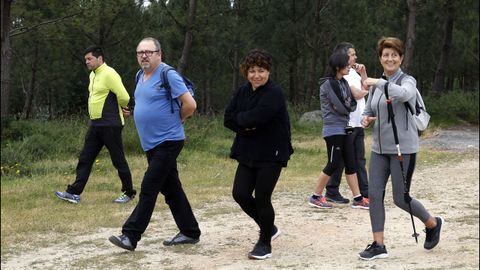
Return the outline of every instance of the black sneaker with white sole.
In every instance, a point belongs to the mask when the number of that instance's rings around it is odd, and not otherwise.
[[[271,236],[271,241],[272,241],[279,237],[281,233],[281,232],[278,228],[278,227],[274,225]]]
[[[359,258],[363,260],[369,260],[385,258],[389,257],[385,245],[378,245],[376,241],[375,241],[371,244],[367,245],[366,249],[358,254]]]
[[[444,219],[441,217],[436,217],[437,224],[436,227],[435,227],[431,229],[427,228],[425,229],[426,235],[425,244],[424,242],[424,247],[426,250],[430,250],[434,248],[439,242],[440,238],[440,234],[442,227],[444,223]]]
[[[252,251],[248,253],[248,258],[250,259],[263,260],[271,257],[272,255],[271,250],[271,246],[267,246],[267,245],[261,242],[257,242]]]

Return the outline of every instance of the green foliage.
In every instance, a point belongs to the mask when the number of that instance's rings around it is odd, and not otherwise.
[[[439,97],[424,96],[424,100],[428,111],[432,117],[432,121],[440,125],[444,125],[455,124],[461,122],[466,122],[479,125],[479,91],[471,92],[458,90],[449,92]]]
[[[268,50],[274,58],[272,78],[281,85],[292,104],[309,107],[318,100],[318,79],[323,75],[327,60],[332,48],[340,41],[351,41],[357,48],[358,62],[365,64],[369,75],[378,78],[382,72],[376,52],[376,42],[382,36],[396,36],[405,40],[407,16],[407,4],[404,0],[344,1],[318,1],[298,0],[294,1],[212,0],[208,1],[197,1],[197,9],[192,31],[193,41],[188,60],[187,76],[194,81],[198,89],[196,97],[200,113],[204,114],[221,112],[233,91],[243,82],[238,73],[239,60],[252,48],[257,47]],[[107,63],[119,72],[127,89],[133,94],[135,72],[139,69],[134,52],[137,43],[142,37],[151,36],[159,39],[162,45],[162,60],[177,67],[183,51],[189,4],[187,0],[149,1],[148,7],[138,0],[68,1],[53,0],[49,1],[12,1],[12,33],[18,33],[23,29],[30,29],[27,33],[12,36],[11,42],[13,51],[10,84],[10,114],[20,116],[25,107],[26,93],[33,91],[33,118],[42,119],[58,118],[67,115],[82,115],[86,111],[88,75],[89,71],[84,67],[83,51],[88,45],[97,44],[104,47]],[[458,89],[478,92],[479,17],[478,12],[479,1],[475,0],[454,1],[455,13],[453,35],[445,84],[447,90]],[[443,44],[444,0],[432,1],[417,1],[416,36],[413,62],[411,73],[417,78],[419,89],[428,89],[433,81]],[[38,25],[45,22],[62,18],[55,23]]]
[[[222,156],[226,156],[225,147],[229,149],[229,145],[234,138],[233,132],[230,131],[223,126],[223,117],[205,116],[195,116],[194,118],[187,121],[186,124],[186,147],[194,149],[197,151],[211,152]]]
[[[32,164],[55,159],[76,159],[83,146],[84,136],[88,126],[87,119],[73,118],[52,121],[26,120],[14,121],[5,129],[2,139],[2,153],[1,157],[2,175],[8,175],[12,177],[20,177],[43,172],[42,168]],[[196,116],[185,123],[185,127],[187,136],[185,148],[193,149],[199,152],[210,153],[217,156],[228,157],[228,151],[234,134],[223,127],[223,119],[219,117],[206,117]],[[137,132],[132,118],[128,118],[124,127],[122,135],[126,156],[144,154],[140,144]],[[101,162],[97,162],[97,169],[102,170],[103,160],[110,160],[108,153],[104,147],[98,158]],[[66,171],[72,172],[74,167]]]
[[[30,120],[25,120],[13,121],[4,131],[2,138],[2,153],[1,157],[2,171],[2,175],[15,175],[17,176],[30,175],[33,170],[39,170],[32,167],[32,163],[44,160],[78,157],[84,142],[84,136],[88,127],[88,119],[75,118],[50,121]],[[137,132],[132,119],[128,119],[122,135],[126,153],[143,154],[138,138]],[[100,156],[109,159],[105,149],[101,152]]]
[[[136,154],[142,154],[144,153],[141,147],[140,140],[139,141],[137,130],[132,116],[131,118],[126,119],[124,127],[122,133],[122,137],[124,149],[125,153]]]
[[[1,157],[2,175],[10,175],[16,177],[33,174],[40,169],[35,168],[30,164],[43,160],[68,158],[77,157],[83,145],[84,135],[88,126],[87,118],[69,118],[50,121],[30,120],[11,121],[4,128],[2,136],[2,153]],[[185,123],[186,135],[186,149],[193,149],[198,152],[209,154],[219,157],[228,158],[229,150],[234,134],[223,126],[223,118],[219,116],[203,116],[197,115]],[[441,97],[423,96],[434,125],[444,126],[464,122],[479,124],[479,92],[470,92],[458,90],[449,92]],[[302,141],[307,136],[320,136],[322,126],[301,123],[297,121],[303,112],[311,108],[299,106],[289,106],[292,129],[293,134],[304,134],[297,138],[293,136],[293,140]],[[129,155],[143,155],[133,118],[127,118],[122,134],[125,152]],[[296,151],[313,154],[317,154],[318,150],[299,147]],[[103,159],[109,159],[108,154],[105,149],[99,156]]]
[[[2,134],[2,153],[1,158],[2,170],[2,174],[29,175],[31,170],[31,164],[39,160],[64,157],[73,154],[77,154],[79,147],[81,135],[85,133],[85,121],[78,119],[73,119],[69,120],[47,121],[34,120],[32,121],[13,121],[10,126],[4,130],[4,134]]]

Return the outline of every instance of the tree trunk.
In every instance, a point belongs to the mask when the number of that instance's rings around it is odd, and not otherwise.
[[[186,72],[188,65],[189,55],[191,48],[193,39],[193,35],[192,31],[195,23],[196,5],[196,0],[189,0],[189,11],[187,19],[187,23],[185,27],[186,29],[184,42],[184,46],[182,51],[182,55],[180,59],[178,67],[178,71],[183,74]]]
[[[233,59],[232,76],[232,93],[233,93],[238,89],[239,85],[239,61],[240,63],[239,55],[239,51],[238,46],[234,45]]]
[[[452,46],[452,40],[454,17],[454,13],[453,0],[447,0],[445,6],[446,15],[446,19],[444,23],[444,35],[442,48],[440,58],[436,69],[434,81],[432,89],[435,95],[440,95],[444,91],[445,83],[445,75],[448,64],[449,58],[449,54],[451,50]]]
[[[454,84],[454,82],[455,74],[450,74],[447,79],[446,88],[447,91],[453,90]]]
[[[239,86],[239,71],[240,59],[239,50],[240,31],[236,29],[234,31],[233,54],[233,58],[231,63],[232,67],[232,88],[231,90],[233,94],[238,88]],[[241,18],[242,10],[242,6],[240,2],[240,0],[235,0],[233,4],[233,8],[235,12],[234,14],[234,18],[235,26],[237,29],[239,26],[239,22],[243,19]]]
[[[297,88],[298,84],[298,73],[297,75],[298,67],[298,59],[300,54],[298,47],[298,40],[295,34],[291,37],[292,41],[291,47],[289,49],[290,51],[288,59],[289,59],[289,99],[294,105],[298,104],[299,99],[298,90]],[[292,24],[296,24],[297,13],[296,0],[291,0],[290,7],[291,15],[289,16]]]
[[[198,106],[198,110],[197,108],[198,113],[205,115],[211,110],[211,94],[208,90],[207,92],[206,89],[210,89],[212,82],[210,77],[204,77],[202,80],[200,85],[201,93],[197,93],[199,94],[198,102],[199,100]]]
[[[298,84],[297,81],[298,80],[297,73],[298,64],[297,62],[297,58],[293,57],[291,59],[290,57],[289,72],[289,90],[290,100],[294,105],[298,104],[298,97],[297,88],[296,88]],[[299,54],[295,54],[296,56]]]
[[[316,89],[318,89],[318,85],[317,82],[319,77],[317,73],[318,57],[318,53],[316,49],[312,52],[311,68],[310,66],[311,73],[309,81],[309,83],[305,97],[304,103],[309,107],[311,104]]]
[[[319,87],[318,84],[318,79],[322,76],[318,72],[318,61],[320,56],[321,44],[323,37],[320,33],[321,29],[321,18],[323,9],[328,5],[328,1],[322,0],[316,0],[315,3],[315,13],[313,27],[314,31],[312,37],[311,42],[306,42],[312,53],[312,57],[311,61],[309,81],[304,99],[304,103],[309,107],[314,99]]]
[[[25,101],[22,113],[22,118],[24,119],[28,119],[31,117],[33,101],[35,95],[36,83],[36,77],[38,61],[38,43],[36,43],[33,57],[33,61],[31,65],[31,74],[29,84],[27,89],[24,89],[25,97]]]
[[[415,36],[416,19],[417,7],[417,0],[407,0],[408,11],[407,18],[407,33],[405,45],[405,52],[403,61],[402,68],[406,73],[410,73],[413,60],[415,44],[416,37]]]
[[[10,30],[10,13],[12,0],[2,0],[1,7],[1,69],[1,120],[2,124],[1,127],[1,131],[3,134],[4,120],[8,119],[9,113],[9,102],[10,80],[10,63],[12,54],[9,34]]]
[[[212,109],[211,100],[211,91],[205,91],[205,105],[204,114],[208,114],[211,110]],[[208,78],[207,81],[207,88],[205,89],[211,89],[212,85],[212,78]]]

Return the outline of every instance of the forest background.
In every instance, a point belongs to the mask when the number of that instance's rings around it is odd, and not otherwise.
[[[136,46],[143,37],[151,36],[159,39],[162,45],[163,61],[174,66],[196,84],[197,116],[208,118],[186,126],[193,133],[202,133],[201,123],[210,119],[220,121],[231,94],[246,80],[240,76],[238,68],[242,57],[253,48],[265,49],[272,54],[274,61],[271,77],[281,85],[287,97],[293,125],[305,111],[319,110],[318,83],[323,74],[333,47],[341,41],[349,41],[356,46],[358,61],[366,65],[369,76],[378,78],[382,73],[376,50],[377,40],[383,36],[395,36],[405,41],[406,47],[402,69],[417,78],[417,84],[424,97],[434,125],[450,124],[464,122],[479,125],[479,1],[475,0],[380,0],[358,1],[309,0],[212,0],[208,1],[186,0],[152,1],[130,0],[78,0],[72,1],[2,0],[1,116],[2,136],[2,175],[17,176],[18,164],[25,164],[46,158],[77,155],[82,143],[82,135],[87,126],[88,70],[84,63],[84,49],[93,43],[104,47],[107,64],[118,70],[128,91],[133,95],[135,74],[139,68],[135,53]],[[132,119],[128,119],[124,135],[124,143],[127,152],[142,154]]]
[[[366,267],[386,269],[451,268],[478,269],[478,146],[472,152],[450,152],[421,146],[415,188],[435,213],[444,214],[452,228],[445,231],[443,243],[431,256],[412,251],[409,215],[398,215],[391,220],[401,242],[389,247],[395,257],[378,265],[359,264],[355,254],[364,248],[370,233],[366,212],[353,212],[343,209],[330,215],[312,212],[303,206],[326,157],[321,124],[300,123],[300,116],[305,112],[319,109],[318,82],[324,73],[328,57],[338,42],[349,41],[356,46],[359,62],[366,65],[369,76],[378,78],[382,72],[376,51],[376,43],[381,36],[396,36],[405,41],[406,47],[403,69],[416,78],[432,118],[431,124],[420,140],[434,139],[452,125],[470,126],[478,132],[474,140],[462,133],[461,138],[478,143],[479,99],[479,0],[473,0],[207,0],[140,1],[136,0],[2,0],[1,13],[1,225],[2,269],[63,268],[68,265],[75,269],[102,269],[127,266],[133,269],[157,269],[160,264],[185,269],[184,264],[211,270],[213,265],[245,265],[244,253],[258,233],[244,229],[253,226],[230,197],[236,163],[227,157],[234,134],[223,127],[223,111],[233,91],[245,81],[237,71],[241,59],[251,48],[261,48],[270,52],[275,60],[271,77],[281,85],[288,99],[295,153],[276,190],[275,204],[282,206],[278,216],[284,235],[276,245],[270,269],[278,265],[283,269],[296,261],[299,268],[318,267],[317,254],[324,242],[333,243],[332,254],[342,254],[323,269]],[[80,206],[59,202],[53,194],[55,190],[61,190],[74,179],[77,160],[88,125],[87,100],[88,71],[85,66],[83,50],[92,43],[104,47],[107,64],[118,70],[128,91],[133,93],[135,72],[139,69],[135,54],[136,45],[145,36],[157,37],[162,45],[164,61],[176,67],[196,84],[197,114],[185,124],[187,140],[179,160],[180,171],[185,190],[207,233],[198,249],[164,250],[160,248],[161,239],[173,234],[175,227],[168,215],[168,209],[161,199],[157,201],[158,212],[139,251],[125,257],[107,241],[108,236],[117,232],[135,204],[112,206],[113,192],[120,190],[120,182],[104,148],[94,165],[92,176]],[[146,165],[133,120],[128,118],[123,133],[123,139],[135,186],[139,187]],[[325,233],[311,239],[311,235],[295,229],[309,225],[312,232],[318,229],[318,220],[325,224],[338,220],[357,223],[363,219],[363,227],[353,231],[347,226],[349,238],[325,240]],[[335,223],[330,225],[336,231],[327,235],[333,237],[344,234]],[[456,205],[443,198],[463,197]],[[367,129],[366,146],[370,149],[371,131]],[[260,267],[252,263],[239,270]],[[297,248],[290,246],[292,242],[299,243]],[[341,193],[348,194],[345,184]],[[446,145],[455,141],[448,137]],[[447,181],[438,181],[438,175]],[[451,182],[460,183],[452,188]],[[459,263],[458,256],[466,259]]]
[[[322,76],[332,49],[338,42],[349,41],[356,46],[359,62],[366,65],[369,76],[378,78],[382,72],[376,51],[377,40],[383,36],[395,36],[405,41],[406,47],[403,69],[417,79],[419,88],[423,95],[439,97],[453,91],[472,93],[478,99],[479,81],[479,0],[393,0],[345,1],[323,0],[212,0],[208,1],[186,0],[152,1],[130,0],[78,0],[72,1],[2,0],[2,36],[1,111],[2,120],[15,119],[54,119],[74,115],[86,115],[88,72],[84,63],[83,50],[92,43],[104,47],[107,63],[118,71],[130,93],[134,91],[134,75],[139,68],[136,61],[135,50],[139,40],[147,36],[158,38],[162,44],[163,60],[176,67],[197,85],[196,96],[199,114],[214,114],[222,112],[232,93],[245,80],[239,75],[238,67],[242,57],[252,48],[261,48],[270,52],[274,57],[273,79],[282,86],[293,109],[299,111],[318,109],[318,81]],[[2,121],[2,130],[7,125],[10,121]]]

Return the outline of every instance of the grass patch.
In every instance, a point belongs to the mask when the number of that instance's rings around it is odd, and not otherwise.
[[[56,190],[65,190],[66,186],[73,182],[78,155],[83,143],[83,138],[86,127],[86,121],[77,119],[72,121],[32,122],[11,123],[14,127],[2,142],[1,217],[1,236],[2,256],[16,250],[51,245],[50,234],[85,235],[102,228],[120,228],[135,206],[138,198],[131,203],[124,205],[113,204],[112,200],[120,194],[121,184],[116,171],[112,165],[107,151],[103,150],[97,159],[79,205],[75,205],[60,201],[53,195]],[[193,208],[205,210],[201,219],[241,210],[237,208],[232,209],[228,207],[208,208],[210,204],[231,198],[231,190],[237,163],[228,157],[234,134],[223,127],[222,118],[202,117],[197,116],[186,125],[187,140],[184,149],[178,159],[179,171],[183,186]],[[292,131],[293,145],[295,152],[292,156],[287,169],[283,170],[274,195],[283,192],[297,192],[300,197],[313,191],[318,176],[326,161],[325,143],[321,136],[321,125],[297,123],[292,116]],[[128,161],[132,172],[134,186],[138,191],[147,165],[146,159],[140,147],[132,121],[128,121],[123,134]],[[430,166],[442,163],[451,163],[466,158],[474,158],[473,154],[462,155],[446,152],[427,150],[419,153],[419,166]],[[171,216],[160,194],[155,210]],[[126,258],[126,265],[135,268],[139,265],[127,262],[143,258],[140,252]],[[36,134],[41,147],[36,147],[29,138]],[[367,132],[366,148],[370,149],[371,139],[370,132]],[[468,223],[478,221],[478,216],[468,218]],[[40,157],[34,157],[40,150],[46,152]],[[76,267],[81,268],[87,263],[80,261]],[[101,254],[97,263],[102,263]],[[123,255],[115,259],[123,260]],[[367,150],[367,161],[370,154]],[[166,266],[170,263],[165,261]]]

